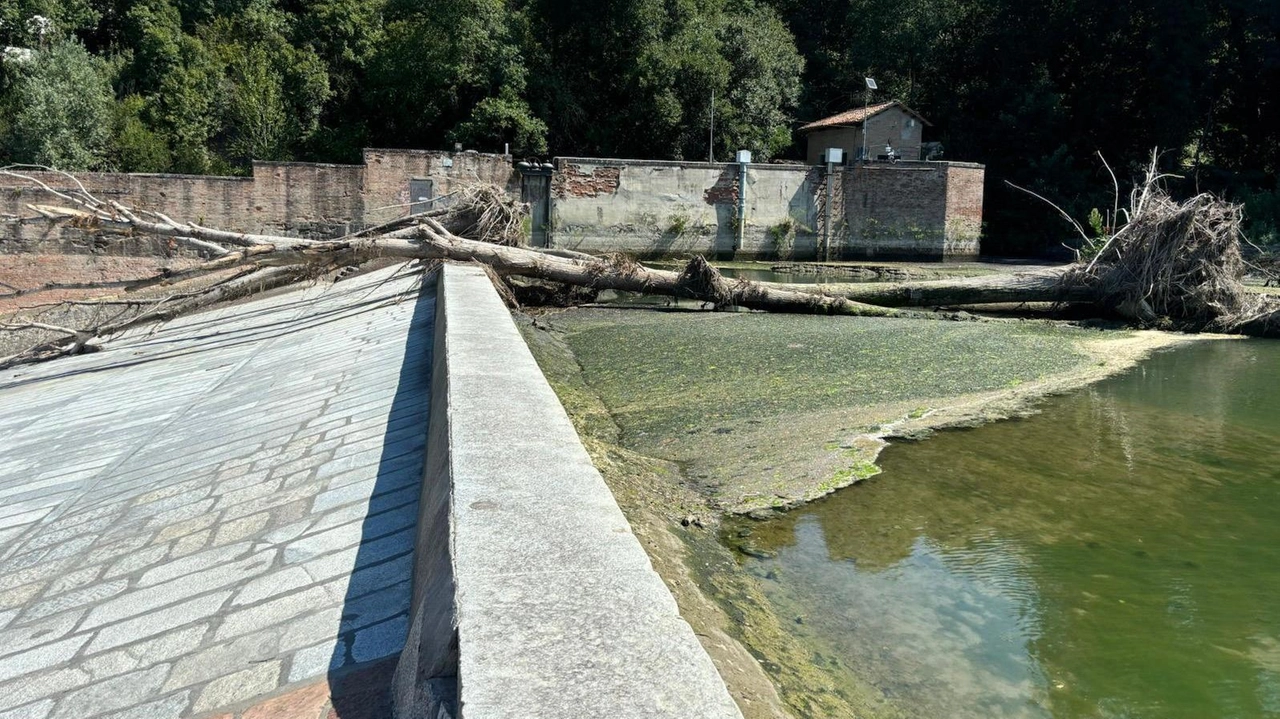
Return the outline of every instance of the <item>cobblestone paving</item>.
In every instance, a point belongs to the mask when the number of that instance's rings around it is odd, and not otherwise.
[[[173,718],[246,707],[256,698],[313,682],[335,670],[398,653],[406,632],[411,556],[425,438],[434,294],[416,292],[417,279],[392,269],[270,297],[172,322],[153,333],[122,338],[100,353],[0,372],[0,719]]]

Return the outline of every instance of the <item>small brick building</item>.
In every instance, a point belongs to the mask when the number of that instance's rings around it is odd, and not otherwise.
[[[890,145],[902,160],[921,160],[922,129],[929,123],[920,115],[899,101],[890,101],[847,111],[803,125],[799,131],[807,136],[807,161],[812,164],[822,163],[824,151],[829,148],[843,149],[846,162],[861,159],[865,131],[867,155],[873,159],[885,154],[885,146]]]

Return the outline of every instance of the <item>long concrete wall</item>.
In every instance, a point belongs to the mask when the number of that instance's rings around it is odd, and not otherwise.
[[[455,694],[460,715],[466,719],[525,719],[529,717],[719,719],[742,718],[712,663],[655,571],[486,275],[478,267],[444,265],[437,280],[436,339],[427,465],[423,486],[411,633],[397,670],[396,705],[398,719],[437,718]]]
[[[625,251],[646,257],[701,253],[720,258],[818,259],[891,258],[935,258],[973,256],[979,253],[984,168],[979,164],[939,162],[870,163],[837,168],[831,177],[820,166],[751,164],[746,170],[746,222],[739,228],[738,200],[742,185],[741,170],[737,164],[723,164],[557,158],[551,184],[549,241],[551,246],[589,252]],[[829,215],[827,184],[832,183]]]

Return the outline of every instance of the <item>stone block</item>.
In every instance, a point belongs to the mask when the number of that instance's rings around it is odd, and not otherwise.
[[[267,693],[275,689],[280,675],[281,664],[278,660],[261,663],[253,667],[211,681],[201,692],[193,706],[193,711],[198,712],[210,711]]]
[[[231,595],[230,590],[207,595],[179,604],[151,612],[142,616],[102,627],[87,649],[87,654],[102,651],[167,632],[173,629],[205,619],[213,615]]]
[[[169,666],[162,664],[151,668],[123,675],[87,686],[71,693],[59,700],[51,719],[81,719],[85,717],[109,712],[143,702],[154,697],[168,673]]]

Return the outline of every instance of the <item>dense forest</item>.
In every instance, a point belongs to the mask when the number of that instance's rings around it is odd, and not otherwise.
[[[943,142],[947,157],[988,164],[987,249],[1023,254],[1054,246],[1062,238],[1052,212],[1003,184],[1008,180],[1053,198],[1081,219],[1111,204],[1111,183],[1098,152],[1126,179],[1159,146],[1167,169],[1185,176],[1181,190],[1212,189],[1246,203],[1251,240],[1276,243],[1280,212],[1280,3],[1275,0],[790,0],[0,0],[0,159],[75,169],[199,173],[247,173],[251,159],[354,162],[364,146],[480,149],[526,155],[569,154],[670,159],[705,159],[709,123],[714,115],[717,159],[747,147],[759,158],[800,159],[804,140],[794,130],[805,122],[863,104],[866,75],[880,82],[874,100],[900,98],[933,122],[925,139]]]

